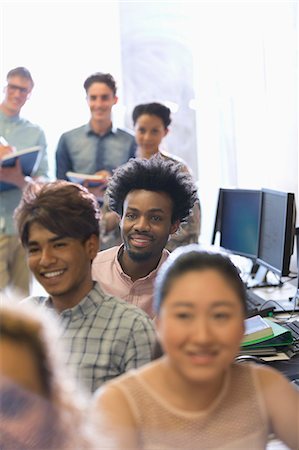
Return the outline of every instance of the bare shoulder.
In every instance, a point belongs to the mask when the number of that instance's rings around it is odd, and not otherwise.
[[[267,407],[271,410],[285,408],[286,410],[294,408],[295,410],[299,405],[299,392],[285,376],[275,369],[270,367],[257,365],[254,369]]]
[[[91,407],[91,419],[96,426],[102,437],[103,448],[109,448],[117,450],[122,450],[125,448],[136,450],[139,448],[138,443],[138,425],[132,410],[123,390],[119,386],[121,384],[112,380],[97,390],[94,395]]]
[[[256,366],[254,370],[261,388],[261,394],[262,394],[272,430],[277,438],[286,444],[292,450],[298,449],[299,443],[299,437],[297,432],[298,426],[299,396],[299,392],[286,377],[276,370],[269,367],[261,366]]]
[[[109,421],[111,420],[121,426],[134,425],[135,421],[128,401],[123,391],[119,386],[118,383],[107,383],[107,384],[99,388],[95,393],[93,397],[92,406],[92,410],[101,417]]]
[[[281,373],[277,370],[269,366],[265,365],[256,365],[253,369],[263,389],[273,389],[277,387],[275,386],[286,386],[291,385],[290,381]]]
[[[126,392],[127,381],[132,381],[135,383],[138,379],[149,380],[151,385],[153,378],[158,377],[159,371],[160,361],[156,360],[148,363],[137,369],[134,369],[119,376],[115,379],[109,381],[95,391],[93,398],[93,404],[95,408],[121,409],[130,409],[130,406]]]
[[[119,388],[118,387],[118,383],[112,382],[108,382],[96,390],[93,397],[93,403],[95,406],[98,405],[109,405],[113,406],[115,404],[119,404],[123,402],[125,403],[126,401],[125,397],[121,389]]]

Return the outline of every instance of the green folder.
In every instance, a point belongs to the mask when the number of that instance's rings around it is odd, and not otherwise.
[[[293,338],[290,330],[277,323],[270,320],[266,318],[263,319],[271,326],[273,331],[273,335],[269,337],[264,337],[259,339],[246,342],[242,344],[242,348],[246,347],[246,349],[253,348],[270,347],[274,347],[287,346],[293,343]]]

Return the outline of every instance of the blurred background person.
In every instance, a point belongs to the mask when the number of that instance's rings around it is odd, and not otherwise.
[[[29,295],[30,277],[25,259],[24,252],[13,223],[13,213],[21,198],[23,188],[30,182],[30,178],[24,176],[18,159],[14,167],[0,167],[0,289],[3,295]],[[20,150],[30,147],[41,146],[41,155],[31,176],[35,178],[47,177],[48,171],[48,164],[46,150],[46,140],[43,130],[38,126],[21,117],[20,113],[22,108],[30,97],[34,84],[31,74],[25,67],[18,67],[9,71],[7,75],[7,84],[4,89],[4,97],[0,105],[0,158],[15,149]]]
[[[159,153],[163,158],[178,162],[183,164],[184,170],[192,175],[192,171],[183,160],[175,155],[162,150],[162,145],[163,139],[169,132],[169,126],[171,123],[171,109],[160,103],[155,102],[137,105],[133,111],[132,116],[135,132],[135,138],[137,145],[136,157],[148,159]],[[200,234],[201,218],[200,204],[198,200],[195,204],[190,215],[185,223],[181,224],[179,230],[171,236],[166,246],[169,251],[174,250],[177,246],[186,245],[192,243],[198,243]]]
[[[164,138],[169,132],[169,126],[171,123],[171,113],[170,109],[161,103],[155,102],[137,105],[133,111],[132,116],[135,132],[135,139],[137,144],[136,157],[139,158],[148,159],[158,154],[165,159],[174,161],[181,165],[182,169],[192,175],[192,171],[182,159],[172,154],[162,150],[162,142]],[[193,208],[187,220],[181,224],[176,233],[172,234],[166,245],[166,249],[170,251],[174,250],[178,246],[199,242],[201,223],[201,212],[199,198]],[[114,235],[114,240],[110,238],[110,246],[119,245],[121,241],[119,226],[119,221],[113,213],[105,209],[103,215],[103,219],[106,224],[106,229],[111,230],[111,236]]]
[[[4,450],[29,450],[99,449],[100,445],[96,433],[91,424],[87,422],[86,413],[87,399],[74,383],[71,376],[62,362],[57,343],[57,336],[56,323],[49,318],[45,319],[36,311],[30,310],[26,311],[18,306],[0,306],[0,364],[0,448]]]
[[[90,110],[90,122],[86,124],[62,134],[59,141],[56,152],[56,174],[58,179],[68,179],[66,173],[69,171],[87,174],[100,174],[107,178],[112,175],[112,171],[135,156],[136,146],[133,133],[128,130],[120,129],[113,125],[112,118],[112,108],[118,102],[116,81],[110,73],[95,72],[84,81],[87,103]],[[112,230],[116,229],[116,218],[107,214],[107,232],[105,219],[101,225],[101,249],[109,248],[118,239]],[[104,187],[90,187],[86,184],[90,191],[96,195],[102,206],[104,193]],[[108,212],[106,205],[103,210]]]

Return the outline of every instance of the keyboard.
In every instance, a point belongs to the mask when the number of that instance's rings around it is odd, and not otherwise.
[[[265,301],[251,290],[247,290],[246,294],[247,296],[246,300],[247,312],[247,317],[251,317],[257,314],[259,314],[264,317],[272,314],[269,314],[274,311],[274,306],[272,305],[269,310],[267,307],[267,311],[264,307],[263,309],[263,303],[264,305]]]
[[[275,313],[299,311],[299,303],[297,297],[292,300],[281,300],[277,301],[271,300],[266,300],[261,297],[250,289],[246,290],[247,297],[246,302],[248,311],[247,316],[248,317],[258,314],[264,317],[271,315]]]

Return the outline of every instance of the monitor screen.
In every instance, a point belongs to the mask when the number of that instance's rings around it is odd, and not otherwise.
[[[289,272],[290,259],[293,251],[295,228],[295,203],[294,194],[285,192],[275,191],[267,189],[262,189],[262,202],[258,254],[257,262],[280,276],[287,276]]]
[[[220,189],[219,194],[214,236],[216,231],[220,231],[220,245],[226,250],[238,255],[247,257],[255,260],[257,256],[259,226],[261,202],[261,192],[256,190],[238,189]]]

